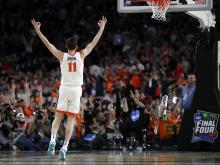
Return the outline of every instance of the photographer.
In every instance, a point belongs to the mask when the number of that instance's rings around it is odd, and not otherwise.
[[[23,113],[20,112],[16,114],[16,117],[14,125],[14,131],[16,134],[17,137],[20,133],[24,133],[26,132],[29,125],[29,124],[25,117],[24,113]]]
[[[50,132],[50,122],[48,118],[48,116],[46,112],[42,110],[37,110],[33,122],[32,122],[27,130],[26,135],[26,137],[21,138],[19,141],[19,143],[23,145],[27,150],[32,150],[36,151],[37,150],[41,150],[44,148],[46,148],[46,146],[49,142]]]
[[[103,149],[104,146],[105,148],[106,142],[106,132],[105,123],[106,123],[103,110],[102,107],[102,103],[101,99],[97,98],[95,98],[93,102],[90,102],[92,109],[91,113],[89,115],[90,116],[88,119],[88,116],[85,119],[85,134],[84,139],[89,145],[91,149]],[[85,114],[86,116],[86,113]]]
[[[136,89],[134,90],[134,94],[131,87],[125,87],[127,88],[126,91],[129,91],[129,96],[127,92],[127,96],[126,93],[122,99],[123,113],[123,121],[121,125],[120,126],[120,130],[123,136],[123,139],[122,144],[125,145],[127,141],[127,138],[129,138],[132,132],[133,133],[134,133],[135,138],[139,143],[140,146],[143,143],[142,130],[147,128],[147,126],[149,122],[149,114],[148,114],[144,112],[146,107],[145,106],[141,100],[141,96],[138,90]]]
[[[95,132],[101,135],[104,135],[106,131],[105,128],[105,121],[104,114],[102,110],[102,103],[100,99],[95,99],[94,102],[94,107],[92,115],[92,128],[93,132]]]
[[[13,110],[12,110],[10,105],[6,103],[5,105],[5,103],[1,105],[0,110],[0,144],[2,148],[2,149],[6,150],[10,150],[12,146],[11,147],[12,140],[13,142],[13,137],[12,133],[13,125],[14,121]]]
[[[6,124],[1,123],[0,128],[0,146],[1,146],[0,150],[10,150],[10,144],[12,141],[11,136],[10,138],[11,132],[11,128]]]

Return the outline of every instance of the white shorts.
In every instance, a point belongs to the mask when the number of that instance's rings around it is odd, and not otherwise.
[[[57,104],[57,108],[56,111],[59,112],[76,116],[78,116],[80,111],[80,98],[82,95],[82,87],[80,86],[63,86],[61,85],[59,89],[59,95]]]

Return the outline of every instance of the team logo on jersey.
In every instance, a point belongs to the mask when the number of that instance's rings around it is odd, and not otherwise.
[[[69,57],[68,56],[67,61],[70,61],[77,60],[76,57]]]
[[[216,114],[204,111],[198,110],[197,109],[197,113],[195,113],[194,117],[194,121],[195,125],[193,129],[193,133],[191,142],[206,141],[212,143],[214,143],[215,139],[218,137],[218,133],[217,128],[218,124],[219,114]]]

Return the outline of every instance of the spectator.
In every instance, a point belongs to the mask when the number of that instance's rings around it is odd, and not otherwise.
[[[148,125],[149,119],[149,115],[145,113],[144,108],[145,110],[145,106],[142,101],[141,103],[140,96],[140,94],[138,90],[134,90],[134,95],[132,90],[129,90],[129,96],[125,96],[122,98],[123,102],[123,107],[124,117],[121,127],[120,125],[120,130],[123,136],[123,145],[127,144],[126,142],[128,137],[130,137],[133,132],[136,139],[139,143],[139,145],[142,145],[143,141],[142,133],[142,129],[146,129]]]
[[[19,141],[20,144],[24,146],[25,149],[30,150],[38,151],[39,150],[46,149],[48,142],[49,144],[50,138],[49,140],[50,134],[50,125],[51,125],[48,119],[48,116],[46,112],[38,110],[36,113],[34,120],[32,122],[26,132],[26,136],[23,136]]]
[[[191,108],[191,104],[193,99],[196,88],[196,78],[194,74],[189,74],[188,76],[187,83],[186,85],[181,87],[182,89],[182,97],[183,95],[181,106],[184,110],[187,110]]]

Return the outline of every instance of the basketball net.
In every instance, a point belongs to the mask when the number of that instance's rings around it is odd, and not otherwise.
[[[170,5],[171,1],[172,0],[146,0],[146,2],[151,8],[153,12],[153,14],[151,18],[152,18],[159,21],[166,21],[166,16],[165,16],[168,9]]]

